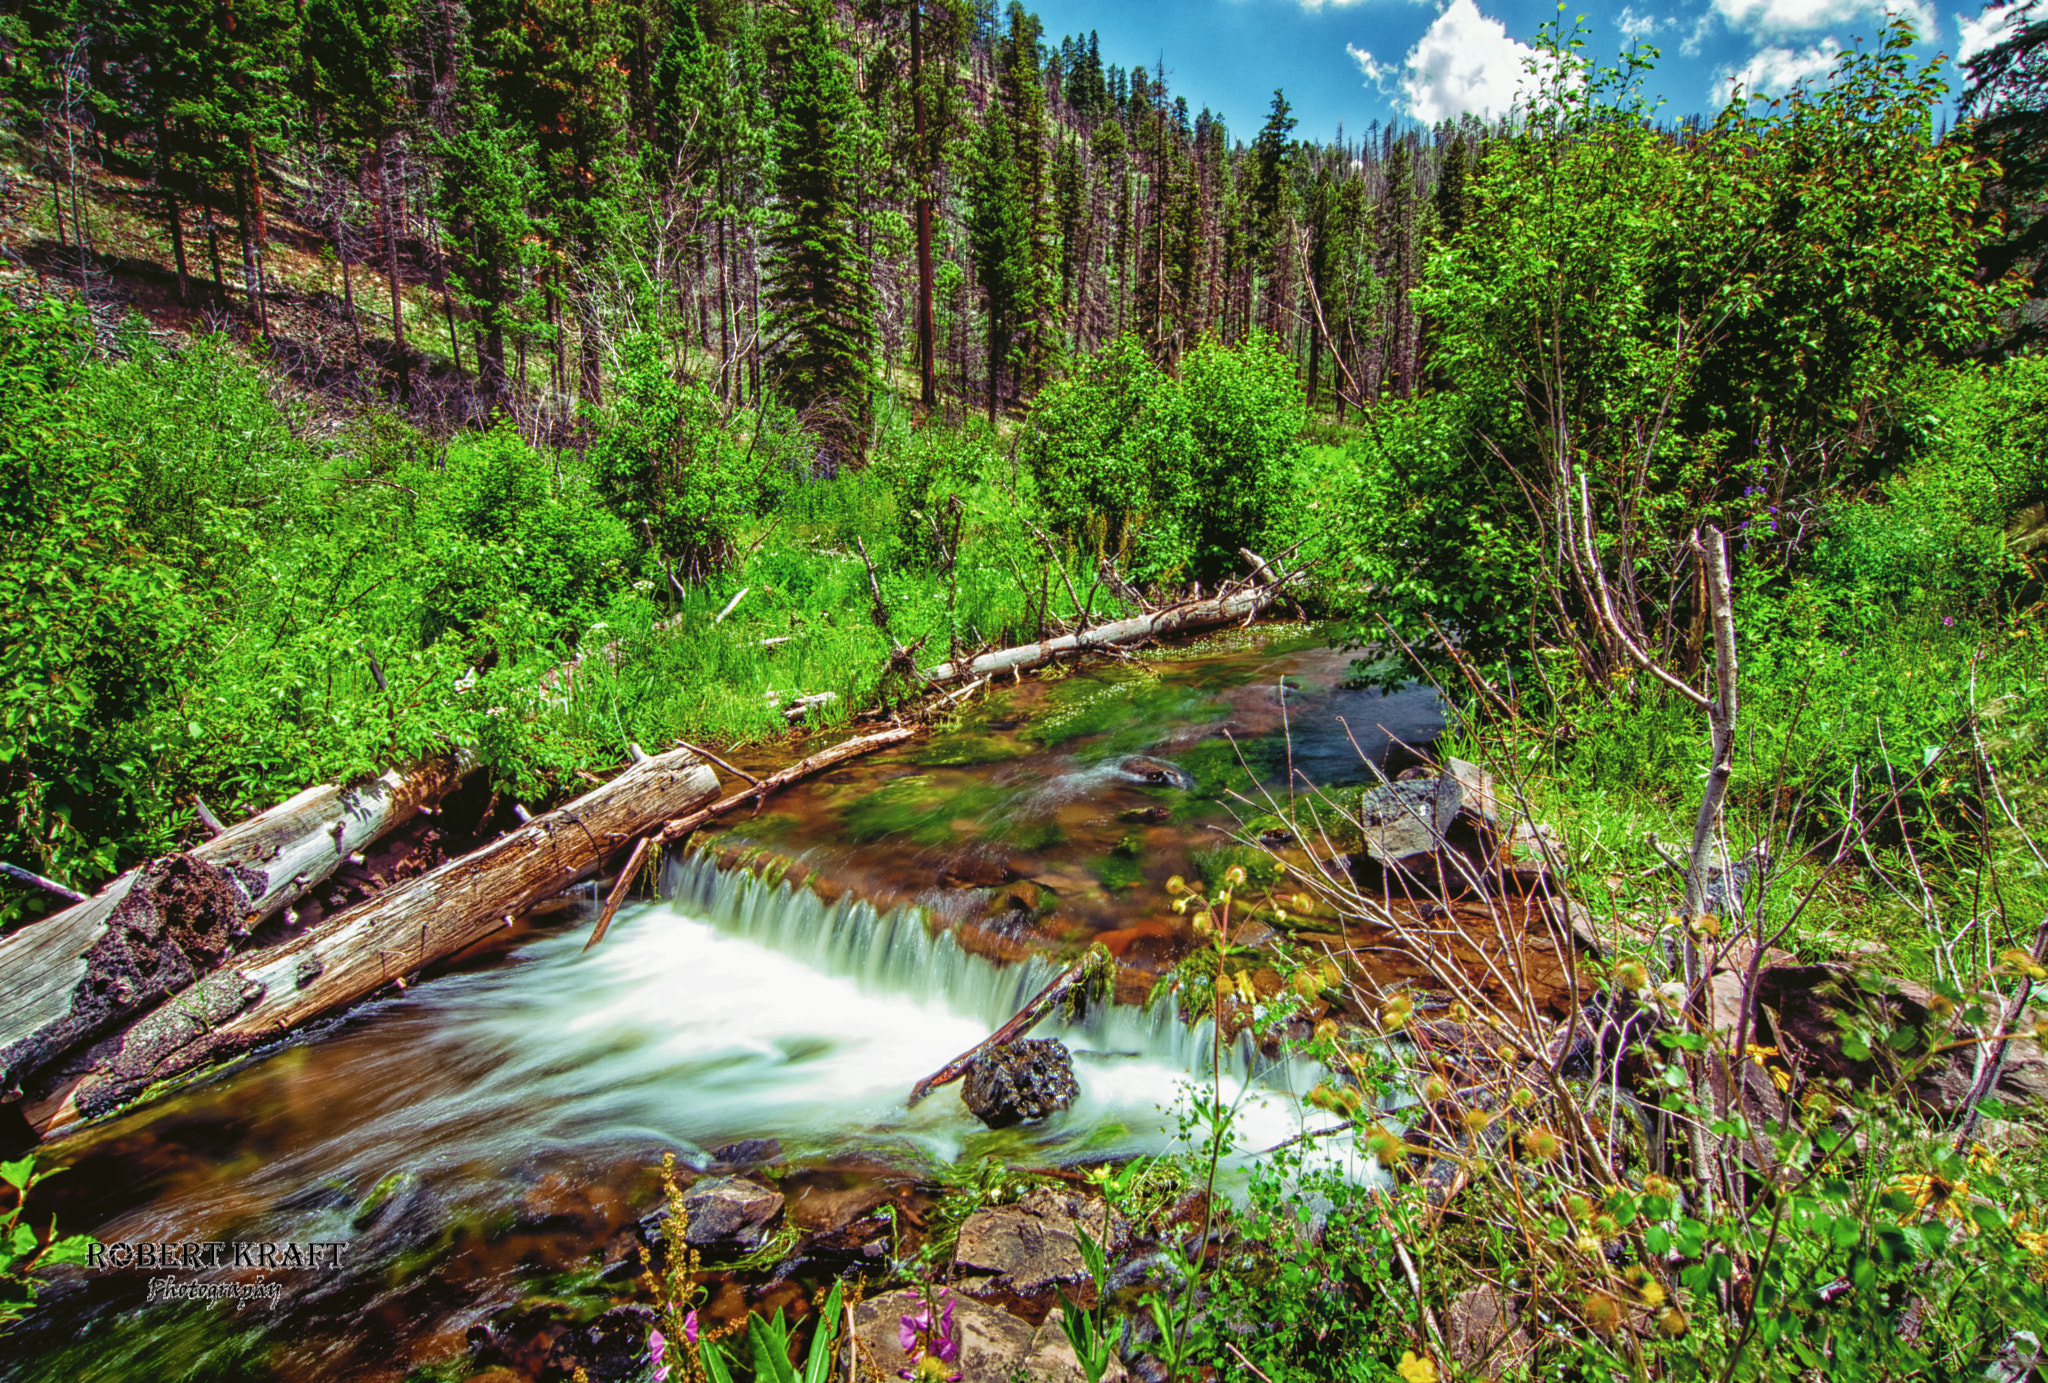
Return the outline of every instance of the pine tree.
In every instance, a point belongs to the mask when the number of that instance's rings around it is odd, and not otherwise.
[[[771,314],[767,351],[772,379],[790,401],[803,408],[826,408],[833,414],[824,431],[841,452],[858,454],[869,422],[873,328],[867,269],[857,238],[851,172],[851,140],[862,115],[845,62],[834,45],[824,0],[809,0],[791,37],[787,77],[779,106],[776,133],[776,218],[766,241],[773,254],[765,287]]]
[[[1000,103],[991,103],[984,121],[978,157],[971,177],[969,229],[975,270],[987,307],[989,347],[987,406],[992,426],[997,418],[1001,372],[1008,359],[1021,316],[1029,308],[1031,285],[1031,224],[1008,117]]]
[[[528,209],[539,191],[534,148],[516,138],[482,91],[471,90],[464,102],[460,129],[437,144],[442,163],[439,204],[451,245],[450,265],[453,290],[476,319],[482,338],[479,350],[479,377],[487,408],[503,399],[506,384],[505,337],[521,309],[530,306],[523,288],[523,270],[533,263],[534,224]]]
[[[1251,202],[1253,244],[1266,280],[1267,324],[1278,331],[1283,310],[1285,267],[1288,261],[1289,173],[1294,150],[1292,135],[1296,122],[1283,91],[1275,90],[1268,120],[1254,142],[1255,174]]]

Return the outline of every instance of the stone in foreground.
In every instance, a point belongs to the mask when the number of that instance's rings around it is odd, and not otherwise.
[[[962,1085],[962,1098],[968,1109],[990,1128],[1005,1128],[1042,1119],[1071,1106],[1079,1093],[1069,1053],[1062,1043],[1047,1038],[1014,1042],[978,1059]]]

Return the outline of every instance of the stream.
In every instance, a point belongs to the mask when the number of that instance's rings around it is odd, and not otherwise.
[[[1180,1021],[1170,996],[1149,1008],[1095,1004],[1077,1025],[1040,1025],[1072,1049],[1080,1099],[1044,1124],[996,1132],[980,1126],[950,1089],[908,1110],[909,1087],[1008,1019],[1083,943],[1101,939],[1127,966],[1122,991],[1166,972],[1192,939],[1165,907],[1167,877],[1216,872],[1233,857],[1226,831],[1258,816],[1257,790],[1367,781],[1367,754],[1393,770],[1442,729],[1439,704],[1427,688],[1384,694],[1348,686],[1349,657],[1305,627],[1277,625],[993,690],[932,736],[792,787],[662,865],[659,897],[624,909],[599,948],[583,951],[595,903],[547,909],[406,991],[394,991],[200,1084],[84,1129],[44,1151],[65,1169],[31,1203],[107,1243],[319,1245],[305,1266],[251,1264],[175,1274],[181,1283],[239,1284],[250,1300],[152,1300],[149,1268],[61,1270],[33,1316],[8,1337],[0,1379],[399,1378],[464,1351],[467,1332],[513,1309],[598,1309],[631,1293],[640,1221],[661,1199],[655,1172],[665,1152],[692,1169],[734,1160],[737,1143],[779,1160],[792,1223],[829,1225],[845,1198],[889,1195],[914,1225],[932,1189],[987,1156],[1034,1168],[1090,1165],[1173,1148],[1183,1087],[1208,1064],[1212,1030]],[[1315,1068],[1259,1054],[1248,1042],[1224,1048],[1241,1149],[1264,1149],[1300,1133]],[[757,770],[780,765],[790,751],[771,746],[738,761]]]

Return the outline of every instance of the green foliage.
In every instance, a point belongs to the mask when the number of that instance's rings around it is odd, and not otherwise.
[[[678,381],[659,356],[657,341],[641,335],[625,343],[617,399],[607,412],[588,457],[592,473],[615,513],[636,529],[645,526],[662,558],[690,580],[702,580],[731,561],[740,529],[759,513],[773,493],[766,481],[777,459],[774,449],[744,446],[728,430],[718,401],[702,383]],[[765,425],[757,414],[754,442]]]
[[[25,309],[0,301],[0,613],[0,824],[0,855],[62,880],[93,881],[128,862],[125,840],[141,823],[158,753],[148,722],[155,705],[180,695],[201,638],[197,611],[178,598],[178,574],[129,527],[128,512],[140,488],[137,451],[87,427],[76,403],[92,379],[82,313],[51,302]]]
[[[1957,611],[1986,607],[2025,569],[2006,541],[2006,531],[2021,508],[2048,499],[2048,360],[2023,356],[1994,367],[1935,373],[1920,396],[1922,434],[1910,463],[1868,500],[1847,499],[1830,506],[1816,567],[1832,591],[1851,604],[1874,608]]]
[[[26,1221],[28,1192],[50,1174],[36,1174],[33,1154],[15,1161],[0,1163],[0,1186],[11,1192],[13,1205],[0,1219],[0,1331],[27,1314],[34,1304],[40,1285],[34,1274],[55,1266],[85,1264],[95,1241],[87,1235],[58,1235],[53,1220],[41,1234]]]
[[[1135,338],[1126,337],[1041,394],[1030,413],[1020,450],[1057,531],[1095,554],[1130,560],[1130,570],[1140,580],[1167,581],[1192,573],[1208,579],[1243,568],[1236,547],[1262,544],[1274,530],[1297,477],[1303,404],[1291,364],[1268,337],[1256,336],[1237,348],[1206,339],[1184,357],[1180,380],[1169,379]]]
[[[873,307],[865,260],[856,237],[854,140],[865,116],[828,25],[828,7],[818,0],[803,5],[790,40],[789,77],[778,106],[776,131],[778,215],[767,240],[775,255],[764,277],[772,315],[767,353],[781,390],[799,408],[828,410],[819,430],[842,454],[861,454],[871,418]]]

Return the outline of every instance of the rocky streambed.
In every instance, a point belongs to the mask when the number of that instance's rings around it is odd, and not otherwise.
[[[1071,1053],[1073,1100],[1057,1112],[990,1129],[951,1092],[906,1109],[911,1085],[988,1035],[1082,948],[1099,942],[1119,960],[1118,997],[1144,998],[1196,941],[1167,904],[1170,878],[1208,879],[1264,859],[1242,842],[1289,787],[1349,791],[1415,764],[1443,722],[1433,694],[1353,688],[1348,657],[1312,628],[1252,630],[997,690],[915,745],[845,765],[700,838],[697,853],[667,862],[662,900],[629,905],[599,948],[582,950],[595,899],[566,898],[421,981],[184,1092],[90,1126],[49,1150],[68,1169],[41,1202],[65,1226],[116,1244],[339,1244],[326,1268],[177,1269],[181,1281],[260,1284],[270,1295],[234,1301],[150,1300],[152,1272],[131,1263],[67,1276],[9,1342],[4,1378],[401,1377],[612,1378],[644,1364],[643,1256],[666,1253],[656,1228],[663,1156],[720,1212],[704,1216],[711,1319],[737,1324],[749,1310],[805,1312],[824,1279],[852,1273],[872,1285],[856,1314],[886,1363],[891,1290],[911,1271],[952,1280],[989,1359],[1038,1377],[1064,1377],[1046,1322],[1054,1285],[1078,1286],[1066,1248],[1089,1169],[1183,1146],[1173,1110],[1216,1046],[1208,1028],[1183,1022],[1172,1003],[1099,1005],[1038,1030]],[[1318,1072],[1232,1033],[1221,1045],[1246,1156],[1300,1135]],[[1244,935],[1335,944],[1395,980],[1402,962],[1314,911]],[[1141,1278],[1161,1261],[1134,1230],[1116,1263]],[[1402,883],[1401,865],[1381,886],[1396,909],[1434,906]],[[1199,1220],[1200,1206],[1166,1207],[1150,1235]],[[773,767],[769,750],[739,765]]]

